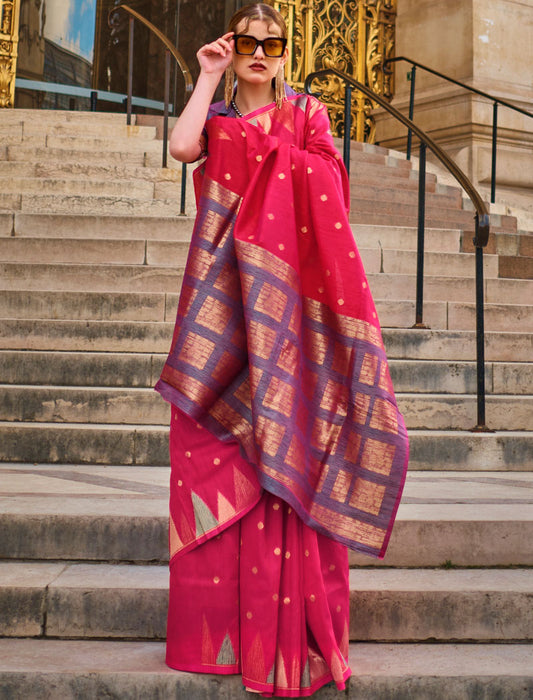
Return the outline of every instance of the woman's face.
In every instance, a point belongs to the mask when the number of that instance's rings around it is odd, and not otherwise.
[[[270,83],[277,73],[280,65],[284,65],[287,59],[288,49],[285,49],[283,56],[279,58],[266,57],[262,47],[258,45],[253,55],[239,55],[234,52],[233,61],[234,71],[238,78],[252,84],[259,84]],[[270,23],[260,20],[252,20],[247,24],[243,20],[236,28],[236,34],[244,34],[262,40],[268,37],[281,37],[281,29],[274,23]]]

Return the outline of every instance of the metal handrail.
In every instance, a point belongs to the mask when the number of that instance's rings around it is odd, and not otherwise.
[[[492,136],[491,184],[491,203],[495,203],[496,189],[496,166],[497,144],[498,114],[498,104],[530,117],[533,117],[533,113],[519,107],[507,101],[473,87],[444,74],[424,64],[404,56],[399,56],[387,59],[384,63],[384,71],[391,73],[390,69],[387,69],[387,65],[395,62],[404,61],[410,63],[413,67],[410,74],[410,82],[411,80],[409,107],[409,118],[412,119],[414,108],[415,91],[416,69],[419,68],[449,82],[492,101],[493,105]],[[412,133],[410,129],[408,133],[407,152],[407,159],[410,160]]]
[[[193,92],[193,82],[191,74],[185,61],[178,50],[171,42],[156,26],[127,4],[120,4],[112,7],[108,14],[108,26],[112,26],[111,18],[116,11],[123,10],[129,14],[128,82],[127,97],[127,123],[131,125],[133,80],[134,19],[138,20],[148,28],[165,46],[165,80],[163,142],[162,167],[167,168],[168,123],[169,115],[170,73],[170,56],[173,56],[182,72],[185,83],[184,103]],[[184,214],[184,198],[182,195],[181,210],[180,214]],[[182,181],[186,176],[186,167],[182,166]]]
[[[473,430],[486,432],[485,411],[484,308],[483,289],[483,248],[488,243],[490,231],[490,218],[487,206],[474,186],[466,175],[434,141],[419,127],[395,108],[383,97],[345,73],[333,67],[310,73],[305,80],[305,91],[311,95],[311,85],[315,79],[333,75],[342,80],[345,85],[344,161],[349,172],[351,121],[351,100],[352,88],[358,89],[374,102],[378,104],[417,135],[421,143],[421,151],[419,175],[419,208],[418,225],[416,315],[415,328],[425,328],[422,317],[423,297],[423,260],[425,205],[425,152],[428,147],[468,194],[475,208],[475,236],[473,240],[476,254],[476,343],[477,365],[477,424]]]

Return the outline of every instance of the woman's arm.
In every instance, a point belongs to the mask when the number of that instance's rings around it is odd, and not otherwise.
[[[177,122],[171,134],[169,148],[172,157],[182,162],[192,162],[198,159],[202,153],[201,137],[208,112],[215,91],[225,70],[232,60],[233,54],[231,39],[233,32],[229,32],[213,42],[204,46],[198,51],[197,56],[201,69],[199,77],[192,95]]]

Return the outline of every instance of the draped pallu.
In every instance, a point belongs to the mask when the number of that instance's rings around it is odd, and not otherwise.
[[[385,554],[404,483],[409,448],[404,421],[397,408],[375,307],[347,217],[349,194],[346,172],[333,145],[326,108],[310,96],[298,95],[287,100],[279,111],[273,105],[241,120],[215,116],[206,123],[209,156],[196,175],[198,213],[187,263],[171,349],[156,389],[168,400],[222,442],[237,442],[243,459],[222,465],[226,472],[211,480],[203,473],[180,501],[180,512],[171,512],[171,557],[177,556],[228,527],[256,504],[263,489],[291,505],[305,524],[359,552],[381,558]]]

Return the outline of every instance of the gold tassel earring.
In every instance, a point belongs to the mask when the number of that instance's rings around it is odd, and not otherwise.
[[[275,79],[275,100],[277,108],[281,109],[283,102],[286,98],[285,88],[284,71],[284,65],[280,65],[278,72]]]
[[[235,77],[234,69],[232,63],[226,68],[225,75],[225,90],[224,92],[225,104],[228,109],[233,98]]]

